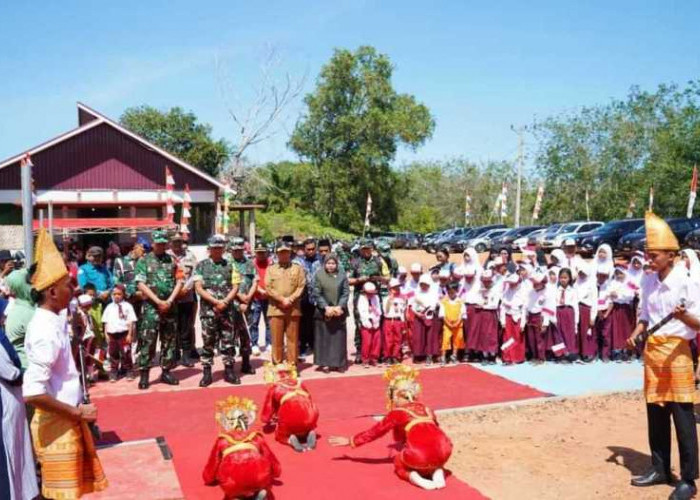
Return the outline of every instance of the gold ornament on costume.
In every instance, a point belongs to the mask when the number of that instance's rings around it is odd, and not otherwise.
[[[265,363],[263,370],[265,383],[272,384],[284,377],[283,374],[286,374],[286,378],[298,379],[298,376],[296,366],[285,361],[277,364],[270,362]]]
[[[646,250],[651,251],[678,251],[680,248],[678,241],[671,229],[665,221],[650,211],[647,211],[645,217],[646,245]]]
[[[246,430],[252,425],[256,418],[257,412],[257,406],[251,399],[229,396],[228,398],[215,402],[215,418],[220,427],[226,431],[235,430]]]
[[[32,287],[38,291],[42,291],[56,283],[69,274],[63,259],[63,258],[55,245],[52,238],[44,228],[41,228],[37,237],[34,261],[37,266],[31,280]]]
[[[414,400],[421,390],[421,386],[417,379],[419,375],[419,371],[411,366],[399,364],[390,367],[385,371],[384,376],[388,383],[387,392],[387,403],[388,407],[392,407],[394,399],[401,397],[410,401]]]

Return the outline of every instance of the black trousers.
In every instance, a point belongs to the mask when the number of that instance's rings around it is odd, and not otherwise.
[[[673,418],[679,449],[681,479],[691,481],[698,478],[698,441],[693,403],[686,403],[666,402],[664,406],[656,404],[647,404],[648,428],[649,441],[652,458],[652,465],[657,472],[666,474],[670,476],[671,466],[671,418]]]
[[[177,346],[179,355],[180,351],[184,353],[189,353],[194,346],[194,321],[196,301],[190,302],[178,302],[178,311],[177,326],[178,334],[177,336],[178,342]]]
[[[307,348],[313,351],[315,342],[314,327],[314,317],[316,306],[305,301],[302,301],[301,306],[301,310],[302,314],[301,318],[299,336],[300,353],[303,353]]]

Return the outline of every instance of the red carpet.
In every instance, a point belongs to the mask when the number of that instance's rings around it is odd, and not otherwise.
[[[271,434],[266,437],[283,465],[282,477],[274,492],[277,499],[386,499],[399,497],[403,499],[434,498],[484,498],[476,491],[452,476],[448,480],[448,487],[441,491],[425,492],[398,479],[393,473],[393,465],[389,457],[391,440],[390,435],[360,449],[331,448],[325,440],[330,434],[350,435],[372,425],[374,421],[370,416],[385,413],[384,382],[380,375],[310,380],[307,384],[320,410],[319,433],[321,437],[317,451],[301,454],[275,442]],[[217,499],[223,497],[218,487],[205,487],[201,479],[201,473],[217,431],[214,419],[214,402],[231,394],[250,397],[261,404],[266,390],[265,385],[153,393],[95,399],[99,409],[99,422],[106,439],[112,441],[122,441],[164,436],[172,449],[175,467],[184,493],[188,499]],[[545,396],[538,391],[467,366],[444,368],[421,372],[425,403],[434,409],[451,408]]]

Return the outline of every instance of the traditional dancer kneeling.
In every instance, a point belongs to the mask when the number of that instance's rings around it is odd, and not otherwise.
[[[276,420],[276,429],[275,436],[276,440],[284,444],[289,444],[297,453],[315,449],[317,438],[315,431],[319,415],[317,406],[313,403],[309,391],[298,378],[296,367],[285,362],[275,365],[268,363],[265,367],[265,379],[268,383],[272,384],[268,390],[261,416],[262,422],[267,425],[272,425]]]
[[[443,467],[451,455],[453,444],[440,428],[433,412],[423,404],[414,400],[422,388],[417,381],[418,371],[406,365],[395,365],[386,370],[385,377],[388,381],[387,395],[389,412],[382,420],[369,429],[350,438],[338,436],[329,438],[330,444],[337,447],[348,446],[355,448],[376,440],[393,429],[394,438],[401,450],[394,458],[395,472],[399,477],[427,490],[440,489],[446,486]]]
[[[280,463],[270,449],[261,433],[250,429],[255,420],[257,407],[250,399],[230,396],[216,404],[216,419],[221,430],[211,451],[208,462],[203,472],[203,479],[206,485],[219,484],[224,492],[226,500],[239,499],[249,499],[260,500],[271,498],[271,490],[274,479],[281,475]]]

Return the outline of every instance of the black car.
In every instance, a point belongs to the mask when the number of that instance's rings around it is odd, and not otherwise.
[[[464,228],[455,228],[451,230],[446,234],[434,240],[433,244],[434,248],[433,251],[436,251],[441,248],[445,247],[449,249],[451,245],[455,244],[460,240],[465,239],[473,230],[473,228],[462,227]]]
[[[478,238],[492,230],[497,229],[501,229],[507,227],[503,224],[493,224],[473,228],[458,239],[455,243],[450,246],[451,251],[457,253],[461,253],[466,249],[468,240]]]
[[[498,238],[494,238],[491,242],[491,250],[493,253],[497,253],[504,248],[511,250],[513,249],[513,243],[519,238],[526,236],[531,233],[542,228],[542,226],[531,225],[533,226],[523,226],[509,230]]]
[[[646,232],[643,224],[636,231],[627,234],[620,238],[618,245],[618,250],[624,254],[631,254],[637,251],[643,251],[646,243]],[[688,234],[694,230],[700,228],[700,218],[670,218],[665,220],[680,243],[683,242]]]
[[[580,250],[581,254],[592,255],[600,245],[607,244],[611,246],[614,253],[617,249],[621,237],[636,230],[644,224],[644,219],[622,219],[620,220],[610,221],[603,226],[591,232],[581,241]]]
[[[695,230],[688,232],[683,242],[683,247],[689,247],[696,250],[700,250],[700,229],[695,229]]]

